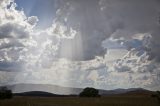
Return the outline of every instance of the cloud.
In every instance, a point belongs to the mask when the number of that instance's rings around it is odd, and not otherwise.
[[[0,6],[3,8],[7,6],[9,4],[10,4],[11,1],[14,1],[12,0],[1,0],[0,2]]]
[[[5,71],[9,72],[20,71],[24,70],[24,66],[23,68],[24,63],[20,62],[11,62],[7,61],[9,62],[0,62],[0,71]]]
[[[31,25],[35,26],[36,25],[38,21],[38,17],[34,16],[30,16],[32,17],[28,17],[28,23]]]
[[[52,25],[45,29],[36,29],[37,23],[40,18],[35,16],[27,17],[23,10],[16,10],[16,4],[8,0],[1,0],[0,3],[0,77],[0,84],[29,83],[56,84],[64,86],[84,87],[89,86],[107,89],[138,87],[143,87],[148,89],[157,90],[159,89],[159,60],[159,40],[158,31],[159,25],[157,22],[157,18],[159,9],[159,2],[152,0],[133,1],[91,0],[86,1],[80,0],[77,1],[69,0],[57,2],[58,8]]]
[[[25,30],[25,27],[23,26],[18,25],[15,23],[5,23],[7,24],[2,24],[4,25],[0,26],[1,31],[0,29],[0,36],[1,34],[0,39],[7,38],[17,38],[21,39],[22,38],[29,37],[29,32]]]
[[[150,46],[151,36],[147,34],[138,34],[144,37],[139,38],[138,43],[134,43],[132,42],[135,42],[135,39],[130,40],[124,42],[127,42],[127,45],[131,47],[131,48],[128,52],[123,58],[119,59],[112,64],[114,64],[113,67],[109,67],[110,72],[112,72],[108,75],[114,77],[115,75],[121,79],[124,75],[128,76],[126,80],[127,80],[129,84],[126,85],[141,87],[144,87],[148,89],[149,89],[153,88],[149,85],[151,85],[154,83],[158,83],[159,79],[158,72],[159,74],[159,63],[154,60],[155,59],[151,60],[148,58],[150,58],[150,54],[147,52],[151,52],[146,49],[147,48],[151,47]],[[122,83],[124,82],[124,78],[123,80],[119,80],[120,84],[122,81]],[[114,83],[116,82],[112,82],[112,79],[110,83]],[[158,89],[158,87],[156,88],[154,88],[154,90]],[[137,42],[138,37],[137,39],[136,37],[136,42]],[[135,47],[135,44],[139,44],[137,45]],[[123,84],[121,85],[125,86]]]
[[[3,39],[5,40],[1,40],[0,43],[0,48],[1,50],[4,49],[12,47],[22,48],[26,46],[19,41],[21,40],[13,39],[15,40],[11,39],[13,40],[9,39]]]
[[[74,38],[75,39],[69,41],[67,40],[63,42],[61,47],[62,51],[69,48],[70,52],[70,54],[78,54],[75,56],[61,55],[62,57],[66,57],[73,60],[87,60],[92,59],[96,56],[102,56],[104,55],[106,50],[102,47],[101,46],[102,41],[110,37],[117,37],[117,39],[122,38],[129,39],[136,33],[149,33],[158,32],[154,30],[159,27],[158,22],[159,6],[159,2],[156,0],[152,0],[154,1],[147,0],[147,3],[145,0],[139,1],[124,1],[126,0],[120,1],[103,0],[99,0],[80,1],[76,1],[68,0],[66,1],[61,1],[59,4],[59,8],[57,11],[57,16],[55,19],[72,27],[77,30],[78,34],[80,35]],[[82,50],[81,51],[77,50],[77,48],[81,48]],[[76,43],[79,39],[81,42]],[[82,55],[78,53],[81,52],[84,54]],[[146,6],[142,4],[145,2]],[[114,36],[115,33],[119,33],[115,35]],[[76,46],[71,46],[74,45]],[[93,49],[96,48],[98,49]]]
[[[102,47],[106,49],[123,49],[126,47],[122,44],[124,43],[123,40],[117,39],[113,39],[112,37],[110,38],[105,39],[107,40],[102,41]]]
[[[0,54],[2,54],[0,58],[2,66],[1,65],[2,68],[0,69],[4,70],[7,68],[6,70],[10,70],[11,71],[18,68],[18,67],[22,67],[27,70],[32,70],[32,68],[37,67],[42,68],[46,68],[50,67],[50,66],[56,57],[59,47],[60,44],[62,39],[71,39],[76,35],[76,31],[71,28],[72,27],[67,27],[63,24],[57,21],[58,22],[53,22],[52,26],[43,30],[35,30],[36,25],[38,21],[38,17],[34,16],[27,17],[23,11],[24,10],[16,10],[17,4],[13,1],[2,0],[1,3],[0,11],[2,14],[0,17]],[[24,63],[24,65],[19,63],[20,62]],[[8,69],[10,66],[13,67]],[[2,67],[3,66],[7,66],[8,67]],[[22,70],[21,68],[18,70]]]

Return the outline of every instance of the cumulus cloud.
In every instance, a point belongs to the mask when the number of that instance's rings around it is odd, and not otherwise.
[[[2,13],[0,16],[0,50],[1,58],[0,56],[1,64],[1,68],[2,72],[6,67],[6,70],[12,71],[12,69],[16,68],[15,71],[17,68],[17,71],[31,69],[38,66],[39,67],[43,68],[44,67],[50,67],[47,65],[52,64],[52,63],[55,58],[57,54],[61,39],[71,39],[76,35],[76,31],[71,28],[72,27],[67,27],[63,24],[61,24],[58,22],[53,22],[52,26],[44,30],[36,30],[34,29],[38,21],[38,17],[35,16],[27,17],[23,11],[24,10],[16,10],[17,5],[14,1],[8,0],[2,0],[0,3],[1,3],[0,12]],[[20,64],[21,62],[25,64]]]
[[[0,5],[3,9],[5,6],[5,9],[7,5],[11,3],[10,2],[14,1],[12,0],[2,0],[0,1]]]
[[[38,17],[34,16],[30,16],[32,17],[28,17],[28,23],[31,25],[35,26],[36,25],[38,21]]]

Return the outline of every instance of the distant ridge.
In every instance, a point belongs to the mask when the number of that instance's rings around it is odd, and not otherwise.
[[[107,90],[101,90],[99,91],[101,95],[111,95],[124,94],[135,94],[133,93],[138,94],[138,93],[141,94],[139,93],[145,94],[143,93],[148,94],[154,93],[152,92],[154,91],[150,91],[142,88],[131,88],[127,89],[121,89]]]
[[[78,94],[83,90],[82,88],[78,88],[64,87],[59,86],[55,85],[45,84],[17,84],[13,85],[9,85],[8,88],[11,89],[12,89],[13,93],[20,93],[24,92],[37,91],[41,91],[48,92],[53,94],[64,95],[70,95],[74,94],[72,95]]]
[[[125,95],[130,96],[128,95],[137,96],[141,96],[139,95],[144,96],[150,96],[156,92],[152,91],[151,91],[143,89],[136,89],[138,90],[133,90],[125,93],[122,95]]]
[[[16,84],[14,85],[8,85],[7,87],[13,91],[16,95],[40,95],[44,96],[46,95],[50,96],[71,95],[78,95],[81,91],[82,93],[83,88],[79,88],[63,87],[55,85],[43,84]],[[136,94],[134,95],[140,94],[138,95],[143,94],[149,95],[153,93],[153,91],[146,90],[141,88],[130,88],[128,89],[121,89],[109,90],[105,90],[99,89],[99,94],[105,96],[113,95],[124,94],[129,95],[129,94],[131,95]]]
[[[16,93],[14,93],[14,96],[26,96],[39,97],[64,97],[73,96],[77,96],[75,95],[59,95],[46,92],[42,91],[30,91],[30,92]]]

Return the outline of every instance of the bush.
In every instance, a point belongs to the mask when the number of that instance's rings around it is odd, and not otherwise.
[[[84,89],[79,95],[81,97],[100,97],[99,92],[97,89],[93,88],[90,88],[88,87]]]
[[[6,86],[4,89],[4,87],[0,89],[0,99],[11,99],[13,96],[12,91],[7,89]]]

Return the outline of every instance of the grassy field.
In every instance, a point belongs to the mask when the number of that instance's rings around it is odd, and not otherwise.
[[[88,98],[70,97],[14,97],[13,99],[7,100],[0,100],[0,106],[160,106],[158,100],[157,102],[156,98],[141,96],[112,96],[108,97],[92,98]]]

